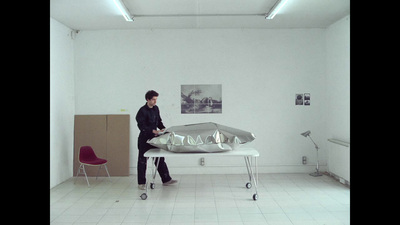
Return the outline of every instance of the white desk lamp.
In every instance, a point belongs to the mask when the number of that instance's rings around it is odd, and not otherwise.
[[[311,130],[310,132],[309,130],[300,134],[305,137],[307,137],[307,135],[314,144],[316,149],[317,155],[317,159],[316,172],[308,174],[315,177],[318,176],[322,176],[323,174],[319,172],[319,166],[318,151],[319,147],[317,145],[313,140],[310,135],[311,134]]]

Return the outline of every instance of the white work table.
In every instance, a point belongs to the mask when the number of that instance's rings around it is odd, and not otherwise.
[[[240,148],[230,151],[219,152],[211,153],[200,153],[192,152],[194,153],[187,152],[183,153],[179,153],[168,151],[163,149],[155,148],[149,150],[143,155],[146,157],[199,157],[204,157],[225,156],[240,156],[242,157],[247,156],[254,157],[258,157],[259,155],[258,151],[253,148],[243,147],[244,148]]]
[[[151,149],[147,151],[144,155],[146,157],[152,158],[153,163],[153,167],[152,174],[153,180],[150,184],[150,188],[152,189],[156,188],[154,182],[158,166],[157,164],[154,169],[154,164],[155,158],[163,157],[167,158],[172,157],[178,158],[185,157],[213,157],[217,156],[234,157],[244,157],[245,162],[247,170],[249,177],[249,182],[245,185],[249,190],[254,184],[255,192],[253,195],[253,200],[257,200],[258,196],[257,189],[258,178],[257,161],[257,157],[259,156],[259,152],[256,149],[248,147],[241,147],[234,150],[221,152],[209,153],[197,153],[193,152],[183,153],[178,153],[156,148]],[[148,186],[146,183],[146,192],[140,196],[143,200],[147,199]],[[255,177],[254,175],[252,165],[252,161],[253,157],[255,160],[254,166],[255,170]]]

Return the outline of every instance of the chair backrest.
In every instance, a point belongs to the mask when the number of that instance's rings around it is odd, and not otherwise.
[[[79,160],[80,162],[85,161],[89,161],[98,159],[91,146],[81,146],[79,156]]]

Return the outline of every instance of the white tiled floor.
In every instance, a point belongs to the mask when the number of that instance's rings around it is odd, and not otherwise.
[[[350,189],[329,176],[313,177],[306,174],[259,174],[258,194],[259,198],[256,202],[251,199],[255,189],[246,189],[245,185],[248,181],[248,175],[174,175],[173,178],[179,181],[177,185],[171,186],[162,186],[160,179],[157,176],[155,189],[149,191],[147,200],[141,200],[139,196],[144,192],[137,189],[136,176],[126,177],[112,177],[111,181],[107,178],[89,178],[92,186],[88,187],[83,177],[79,177],[75,185],[72,178],[50,190],[50,221],[52,225],[61,224],[76,224],[87,225],[94,224],[149,225],[153,224],[162,225],[166,224],[197,225],[201,224],[208,225],[255,225],[259,224],[280,225],[313,225],[317,224],[336,225],[350,224]]]

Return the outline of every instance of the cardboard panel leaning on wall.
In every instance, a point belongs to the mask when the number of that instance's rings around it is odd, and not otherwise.
[[[130,115],[107,115],[107,158],[108,162],[107,164],[110,175],[117,176],[129,176],[129,143]]]
[[[93,149],[97,157],[107,159],[107,166],[110,176],[129,176],[129,127],[130,115],[75,115],[75,129],[74,136],[75,134],[74,153],[74,175],[75,177],[79,167],[79,150],[81,146],[91,146]],[[96,176],[97,172],[99,168],[96,166],[84,166],[88,176]],[[106,170],[100,168],[98,176],[107,176]]]

